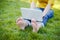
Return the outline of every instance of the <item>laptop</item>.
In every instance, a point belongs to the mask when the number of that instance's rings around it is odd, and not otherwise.
[[[32,19],[34,18],[35,19],[38,21],[42,21],[42,11],[37,9],[25,8],[20,8],[22,14],[22,18],[31,20]]]

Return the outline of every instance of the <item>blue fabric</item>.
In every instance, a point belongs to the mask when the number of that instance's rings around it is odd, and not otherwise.
[[[42,20],[43,25],[46,25],[47,21],[51,18],[53,17],[54,13],[53,9],[52,11],[51,9],[43,18],[43,22]],[[38,8],[36,9],[44,11],[44,8]],[[30,23],[27,24],[30,25],[31,22],[31,20],[27,19],[23,19],[29,21]]]
[[[45,26],[48,20],[49,19],[53,17],[54,13],[53,9],[52,11],[51,9],[43,18],[42,24],[43,23]],[[44,8],[39,8],[40,10],[44,11]]]

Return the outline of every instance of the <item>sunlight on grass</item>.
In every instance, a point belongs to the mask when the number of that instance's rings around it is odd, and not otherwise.
[[[20,1],[29,3],[29,0],[20,0]]]
[[[16,19],[21,16],[20,6],[21,7],[28,8],[30,6],[27,0],[0,0],[0,40],[60,40],[60,0],[58,0],[56,1],[53,9],[54,11],[54,17],[48,21],[46,27],[42,28],[37,32],[39,33],[36,33],[32,32],[32,27],[31,26],[27,27],[26,28],[24,31],[20,30],[20,29],[16,24]],[[1,3],[1,1],[2,1],[2,2]]]

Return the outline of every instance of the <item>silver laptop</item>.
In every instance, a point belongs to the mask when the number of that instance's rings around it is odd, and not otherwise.
[[[34,18],[35,19],[38,21],[42,21],[42,11],[37,9],[25,8],[21,8],[20,11],[21,9],[22,17],[26,19],[30,19],[30,20]]]

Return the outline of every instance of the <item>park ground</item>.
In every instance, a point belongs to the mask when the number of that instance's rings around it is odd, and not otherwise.
[[[20,30],[18,26],[16,24],[16,19],[21,16],[21,13],[20,8],[22,7],[26,8],[29,7],[29,4],[27,0],[0,0],[0,40],[60,40],[60,0],[57,0],[55,3],[54,7],[52,8],[54,11],[54,17],[50,19],[47,23],[45,27],[41,28],[38,32],[39,33],[36,33],[32,32],[32,27],[31,26],[27,27],[26,28],[24,31]]]

